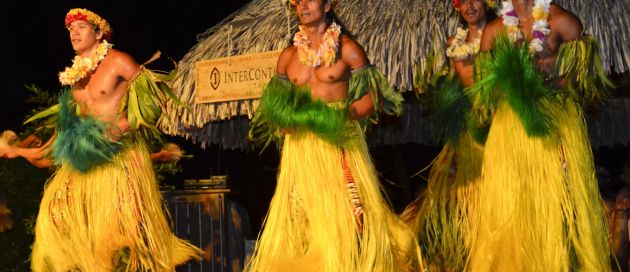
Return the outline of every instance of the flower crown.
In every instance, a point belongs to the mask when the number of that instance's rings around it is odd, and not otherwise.
[[[75,8],[70,10],[67,14],[65,20],[65,26],[68,27],[72,22],[77,21],[84,21],[89,23],[98,28],[103,34],[104,40],[109,40],[111,36],[112,32],[111,28],[108,22],[97,14],[90,11],[86,9],[79,8]]]
[[[485,0],[486,5],[490,8],[492,9],[496,9],[497,5],[497,1],[495,0]],[[461,8],[461,0],[453,0],[453,5],[456,11],[459,12]]]

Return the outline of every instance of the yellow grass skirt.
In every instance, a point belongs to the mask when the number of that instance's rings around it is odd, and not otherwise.
[[[610,271],[609,252],[606,240],[607,223],[595,176],[592,153],[581,109],[572,100],[561,104],[547,105],[551,112],[555,132],[545,137],[529,137],[512,109],[504,102],[498,107],[486,142],[482,170],[482,181],[479,188],[479,206],[477,222],[477,235],[473,238],[470,250],[470,271]]]
[[[469,133],[464,133],[457,142],[449,141],[432,163],[428,180],[428,186],[425,192],[406,209],[402,216],[412,227],[417,233],[427,263],[431,269],[443,269],[447,271],[461,271],[465,268],[469,251],[475,235],[478,218],[475,211],[479,205],[479,186],[481,174],[481,165],[483,154],[483,146],[474,141]]]
[[[248,266],[249,271],[269,272],[274,271],[418,271],[419,263],[419,252],[417,242],[411,230],[392,213],[382,195],[376,173],[369,157],[363,134],[357,122],[349,124],[356,135],[341,148],[323,140],[310,132],[299,130],[286,136],[284,140],[280,169],[276,189],[265,223],[264,229],[259,238],[255,252]],[[362,217],[355,216],[356,207],[352,200],[343,166],[346,162],[355,185],[363,212]]]
[[[35,231],[36,237],[32,255],[32,270],[40,271],[173,271],[175,266],[198,254],[197,249],[186,242],[173,235],[163,211],[163,202],[157,184],[150,159],[144,144],[140,142],[126,148],[113,158],[113,162],[95,168],[84,174],[77,172],[68,163],[61,166],[47,184],[41,204]]]

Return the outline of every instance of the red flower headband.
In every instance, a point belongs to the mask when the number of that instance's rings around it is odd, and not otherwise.
[[[68,27],[72,22],[77,21],[84,21],[89,23],[98,28],[103,34],[104,40],[109,40],[111,37],[112,31],[110,26],[108,22],[97,14],[90,11],[86,9],[76,8],[70,10],[67,14],[65,20],[65,26]]]

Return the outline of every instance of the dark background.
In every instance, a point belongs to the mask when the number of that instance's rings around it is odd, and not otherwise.
[[[2,0],[0,7],[0,59],[1,71],[0,90],[3,94],[0,100],[1,128],[18,129],[29,109],[25,102],[25,98],[28,94],[21,85],[28,83],[33,83],[49,91],[57,92],[60,87],[56,74],[71,64],[71,59],[74,55],[64,24],[65,15],[69,9],[77,7],[86,8],[100,15],[109,22],[113,30],[112,42],[116,48],[131,54],[140,64],[148,59],[155,51],[160,50],[164,59],[169,58],[179,60],[196,42],[196,35],[202,33],[248,2],[243,0],[177,0],[128,0],[54,1]]]

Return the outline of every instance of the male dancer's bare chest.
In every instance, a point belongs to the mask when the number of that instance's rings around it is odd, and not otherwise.
[[[120,77],[114,70],[107,66],[103,66],[98,68],[95,72],[78,82],[73,87],[73,98],[82,108],[82,113],[86,114],[95,115],[114,114],[118,111],[119,105],[125,95],[126,85],[127,82]]]

